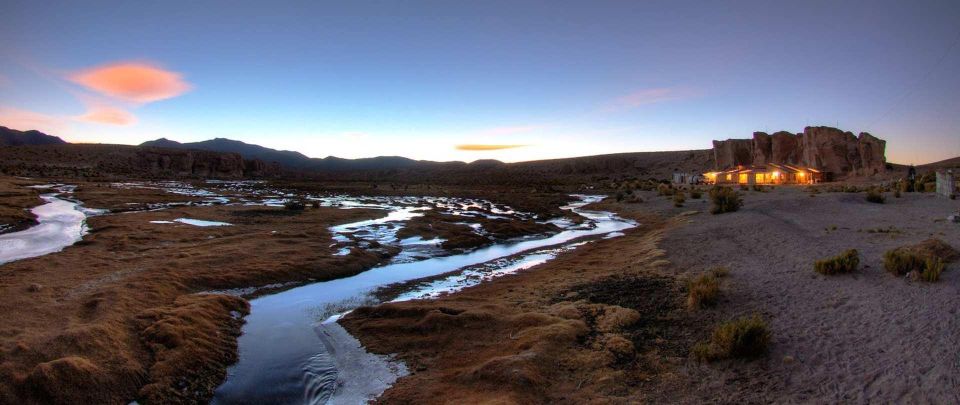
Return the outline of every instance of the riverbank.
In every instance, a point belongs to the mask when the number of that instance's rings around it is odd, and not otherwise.
[[[624,235],[580,246],[538,266],[435,299],[400,302],[360,308],[339,321],[373,353],[394,354],[405,363],[412,374],[402,378],[379,399],[385,403],[501,402],[506,403],[582,402],[602,397],[614,401],[627,399],[669,367],[685,358],[692,343],[703,337],[711,314],[687,312],[684,305],[685,294],[682,282],[668,272],[669,265],[659,244],[665,232],[683,219],[665,219],[642,208],[605,203],[604,208],[616,206],[620,215],[638,221],[642,226],[624,231]]]
[[[161,210],[95,216],[86,222],[92,232],[81,241],[57,253],[0,265],[0,309],[5,315],[0,323],[0,403],[121,403],[137,398],[167,402],[189,402],[208,395],[222,381],[226,367],[236,360],[236,341],[248,303],[242,298],[220,294],[198,294],[204,291],[328,279],[355,274],[382,261],[380,254],[356,250],[345,256],[336,256],[327,227],[380,217],[383,211],[362,209],[309,208],[292,212],[280,207],[246,206],[185,206]],[[204,227],[177,222],[181,218],[223,222],[232,225]],[[177,198],[155,189],[157,200]],[[113,198],[123,200],[124,189],[115,188]]]
[[[38,190],[26,186],[40,184],[35,181],[27,180],[4,176],[0,176],[0,234],[19,231],[36,224],[35,216],[28,210],[43,203]]]

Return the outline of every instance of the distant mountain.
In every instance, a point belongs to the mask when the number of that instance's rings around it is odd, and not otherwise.
[[[67,143],[58,137],[45,134],[36,130],[22,131],[11,129],[6,127],[0,126],[0,146],[44,145],[58,145]]]
[[[239,141],[223,138],[219,138],[198,142],[182,143],[164,138],[142,143],[140,147],[155,147],[181,149],[186,149],[222,152],[238,153],[246,159],[258,159],[268,162],[278,162],[282,167],[302,169],[308,167],[312,159],[300,153],[292,151],[281,151]]]
[[[140,147],[153,147],[200,150],[238,153],[247,159],[258,159],[268,162],[278,162],[283,168],[296,170],[328,172],[357,171],[370,171],[402,169],[424,164],[435,164],[438,162],[419,161],[397,156],[385,156],[356,159],[347,159],[330,156],[323,158],[310,158],[298,152],[272,149],[253,144],[249,144],[239,141],[221,138],[198,142],[182,143],[163,138],[142,143]]]

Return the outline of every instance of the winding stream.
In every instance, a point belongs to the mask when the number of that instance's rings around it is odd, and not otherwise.
[[[436,257],[420,261],[392,263],[350,277],[312,284],[254,299],[239,341],[240,359],[228,372],[227,380],[216,391],[213,403],[363,403],[378,396],[406,371],[404,365],[387,357],[367,353],[358,342],[336,323],[339,315],[359,306],[379,303],[373,292],[391,284],[451,273],[448,277],[420,284],[399,296],[399,300],[420,298],[453,291],[545,262],[563,251],[577,248],[584,238],[610,234],[634,227],[635,223],[606,212],[583,210],[583,206],[601,200],[600,196],[577,196],[580,201],[563,208],[572,210],[586,219],[581,225],[567,224],[562,232],[549,237],[498,244],[454,256]],[[394,212],[410,214],[410,207],[398,205]],[[334,231],[354,228],[356,224],[337,226]]]
[[[40,196],[46,203],[35,207],[31,211],[37,218],[37,224],[25,230],[0,235],[0,264],[18,260],[40,256],[60,251],[82,239],[87,232],[85,221],[88,215],[97,214],[101,211],[84,208],[79,203],[59,198],[60,194],[72,192],[72,186],[52,185],[34,187],[37,188],[56,188],[59,193],[48,193]]]

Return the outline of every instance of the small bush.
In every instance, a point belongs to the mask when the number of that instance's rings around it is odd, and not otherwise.
[[[695,358],[704,361],[712,361],[730,358],[753,358],[761,356],[767,352],[770,339],[770,333],[766,324],[758,314],[751,317],[745,317],[722,323],[715,328],[709,340],[695,345],[692,351]]]
[[[713,205],[711,211],[712,214],[718,214],[737,211],[742,204],[742,200],[737,192],[729,187],[716,186],[710,190],[709,195]]]
[[[894,197],[897,198],[901,198],[901,191],[899,187],[898,187],[894,189]]]
[[[885,202],[885,198],[882,192],[879,188],[874,187],[867,190],[866,199],[868,202],[881,204]]]
[[[850,249],[837,256],[815,262],[815,271],[820,274],[829,275],[845,273],[849,273],[856,270],[859,264],[859,252],[855,249]]]
[[[902,276],[912,271],[917,270],[921,271],[925,266],[925,261],[917,254],[905,248],[898,248],[885,252],[884,257],[884,266],[887,271],[897,276]]]
[[[673,195],[674,191],[674,190],[670,185],[666,184],[661,184],[657,185],[658,195],[663,196],[669,196]]]
[[[693,199],[700,199],[702,198],[702,194],[701,190],[697,189],[694,189],[690,191],[690,197]]]
[[[743,191],[749,191],[750,189],[748,185],[744,184],[740,185],[740,190]]]
[[[696,309],[715,306],[717,302],[719,294],[719,280],[712,274],[704,274],[688,283],[688,295],[687,304],[689,309]]]
[[[683,191],[679,190],[678,190],[674,193],[673,198],[674,206],[677,207],[683,207],[685,200],[685,195]]]
[[[938,239],[929,239],[915,245],[902,247],[887,251],[884,255],[884,266],[887,271],[897,276],[909,275],[923,281],[934,282],[938,280],[945,267],[945,263],[958,257],[958,252],[949,245]]]

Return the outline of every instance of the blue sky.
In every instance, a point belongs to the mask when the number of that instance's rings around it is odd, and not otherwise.
[[[435,160],[499,159],[513,161],[619,152],[710,148],[710,140],[749,136],[754,131],[800,130],[807,125],[831,125],[855,132],[866,131],[887,140],[890,162],[923,163],[960,155],[960,2],[807,1],[803,2],[737,1],[428,2],[175,2],[5,2],[0,17],[0,125],[49,131],[72,141],[136,144],[159,136],[186,142],[222,136],[276,148],[297,150],[314,157],[396,155]],[[115,68],[150,73],[160,87],[109,87]],[[524,145],[504,149],[460,150],[457,145]]]

